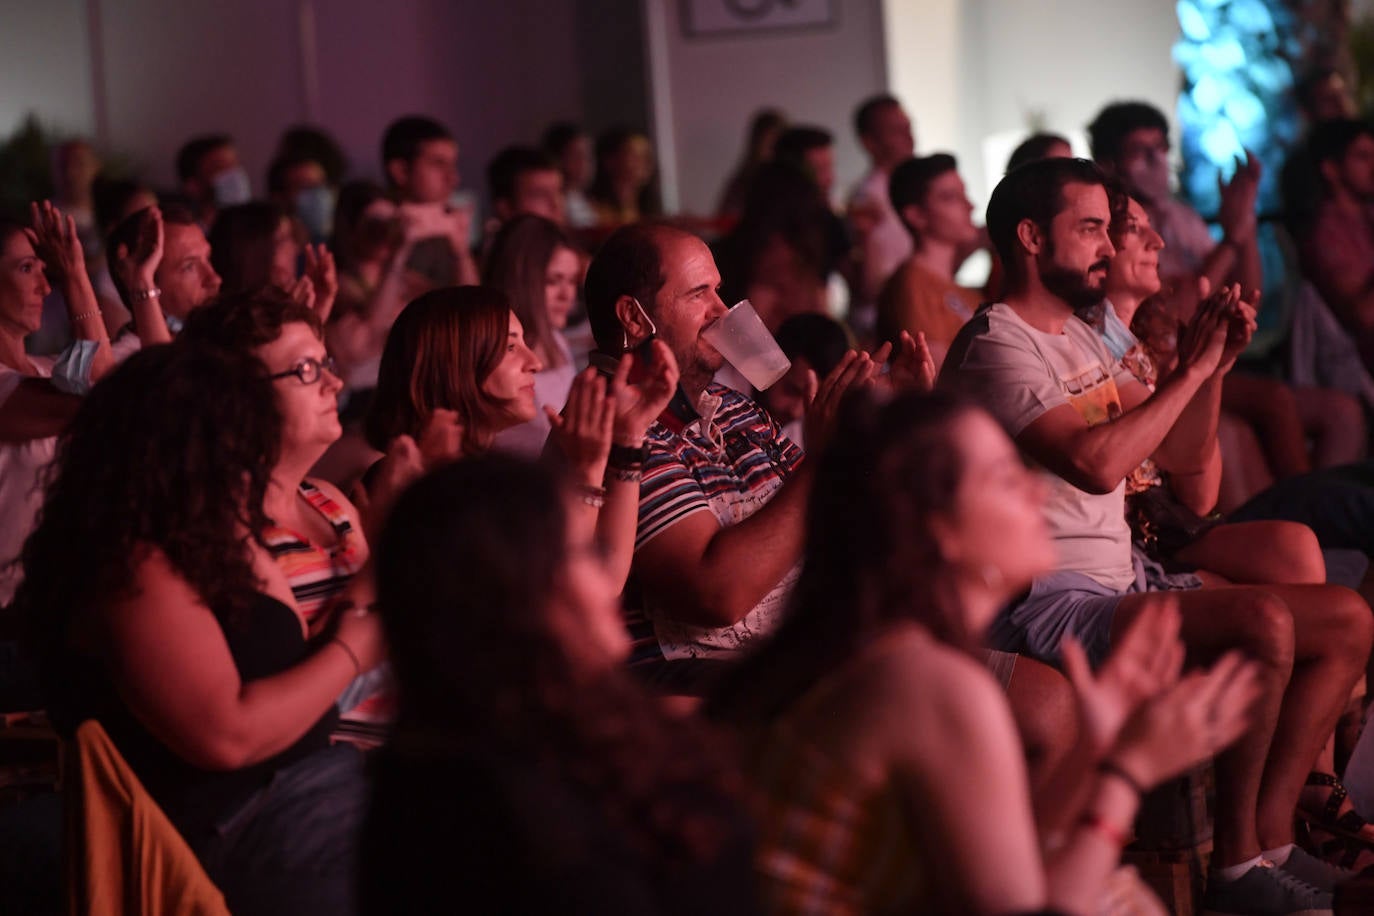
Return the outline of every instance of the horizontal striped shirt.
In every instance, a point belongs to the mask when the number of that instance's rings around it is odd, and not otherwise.
[[[689,515],[710,511],[722,528],[740,523],[768,502],[798,466],[804,454],[783,435],[778,424],[748,398],[724,386],[712,383],[698,400],[699,417],[677,433],[659,421],[650,428],[646,439],[648,453],[643,470],[635,548],[639,549]],[[665,658],[676,658],[727,655],[742,648],[750,639],[771,632],[779,621],[785,601],[799,572],[799,562],[744,619],[728,628],[703,628],[669,618],[653,594],[644,595],[645,612]]]

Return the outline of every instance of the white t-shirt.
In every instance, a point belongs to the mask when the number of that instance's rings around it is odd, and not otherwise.
[[[1091,427],[1120,416],[1122,411],[1119,387],[1135,379],[1110,353],[1094,330],[1075,317],[1069,318],[1062,334],[1047,334],[1026,323],[1008,306],[1000,303],[981,309],[957,334],[940,374],[940,385],[967,393],[989,410],[1013,438],[1047,411],[1070,403]],[[1123,591],[1134,582],[1130,530],[1124,514],[1124,478],[1109,495],[1087,493],[1049,471],[1042,470],[1050,486],[1045,512],[1059,553],[1059,569],[1081,572],[1109,588]]]
[[[0,605],[8,604],[22,577],[20,568],[9,566],[10,561],[17,558],[27,537],[31,532],[44,495],[38,486],[40,472],[54,459],[57,437],[48,437],[20,443],[0,442]],[[8,366],[0,365],[0,406],[8,400],[27,376]],[[53,365],[51,357],[29,356],[35,375],[45,378],[50,377]]]
[[[913,239],[892,207],[888,189],[890,174],[873,170],[855,188],[850,197],[851,208],[867,208],[882,215],[866,238],[862,254],[865,289],[858,291],[850,305],[869,306],[875,303],[884,284],[913,253]]]

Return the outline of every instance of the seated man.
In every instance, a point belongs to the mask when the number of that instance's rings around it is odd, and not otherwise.
[[[179,332],[190,311],[216,296],[222,282],[210,262],[210,247],[205,235],[189,210],[174,203],[163,208],[150,207],[135,212],[118,223],[107,240],[112,279],[120,297],[133,316],[132,328],[126,328],[113,343],[117,358],[123,358],[143,344],[163,343]]]
[[[969,392],[1001,420],[1026,455],[1044,469],[1050,491],[1045,512],[1060,551],[1060,570],[1036,582],[1026,598],[1001,616],[991,632],[994,647],[1057,662],[1063,638],[1072,634],[1097,661],[1141,609],[1142,593],[1160,587],[1186,588],[1177,595],[1183,615],[1182,635],[1194,664],[1238,649],[1263,663],[1265,690],[1249,734],[1217,760],[1217,810],[1213,870],[1208,880],[1206,907],[1220,914],[1285,914],[1330,908],[1332,877],[1292,844],[1294,813],[1303,784],[1369,656],[1373,633],[1369,609],[1354,592],[1331,585],[1294,585],[1196,590],[1197,582],[1153,574],[1133,561],[1123,499],[1125,477],[1149,456],[1165,471],[1186,473],[1206,460],[1207,413],[1214,411],[1220,379],[1248,338],[1246,320],[1223,299],[1209,300],[1180,337],[1178,365],[1151,393],[1113,358],[1094,331],[1074,316],[1074,309],[1100,301],[1113,247],[1107,234],[1111,216],[1101,171],[1085,160],[1050,159],[1025,166],[1001,180],[988,204],[988,231],[1007,272],[1007,298],[980,310],[955,338],[941,374],[940,384]]]
[[[913,240],[913,253],[885,284],[878,301],[877,330],[879,340],[895,340],[901,331],[923,333],[937,367],[941,364],[953,338],[978,307],[983,292],[955,284],[954,275],[968,250],[978,243],[980,234],[971,217],[973,209],[953,156],[945,153],[906,160],[893,171],[889,184],[890,202]]]
[[[1315,127],[1308,142],[1309,155],[1319,175],[1321,188],[1315,213],[1299,242],[1304,272],[1355,339],[1367,366],[1374,366],[1374,124],[1351,119],[1329,120]]]
[[[524,147],[507,147],[498,153],[488,165],[487,176],[495,226],[488,227],[492,235],[496,227],[518,215],[529,214],[540,216],[560,225],[565,223],[565,204],[563,188],[563,176],[556,162],[548,155],[537,149]]]
[[[200,225],[207,229],[213,222],[218,209],[246,202],[252,198],[251,185],[247,172],[241,164],[233,139],[227,135],[217,134],[194,137],[185,143],[178,151],[175,164],[182,195]]]
[[[402,220],[423,227],[422,241],[415,246],[407,267],[425,278],[433,286],[478,284],[479,272],[469,247],[471,215],[470,209],[450,206],[450,199],[459,185],[458,144],[446,127],[423,115],[398,118],[388,126],[382,141],[382,164],[389,191],[396,203]]]

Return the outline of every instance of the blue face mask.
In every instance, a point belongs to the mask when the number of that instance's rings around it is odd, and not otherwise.
[[[295,196],[294,205],[296,214],[304,225],[313,243],[321,243],[326,242],[331,232],[335,205],[335,198],[333,190],[327,186],[322,185],[299,190]]]
[[[251,189],[250,180],[246,170],[240,166],[220,173],[215,177],[212,183],[213,194],[216,205],[221,208],[245,203],[251,200]]]

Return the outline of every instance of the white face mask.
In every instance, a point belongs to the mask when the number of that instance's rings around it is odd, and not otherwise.
[[[1167,200],[1171,193],[1170,183],[1171,173],[1168,157],[1164,155],[1146,154],[1131,161],[1123,171],[1123,175],[1140,197],[1153,202]]]
[[[238,166],[220,173],[213,179],[212,186],[214,199],[217,206],[224,207],[245,203],[251,200],[251,186],[249,177],[246,170],[242,166]]]

